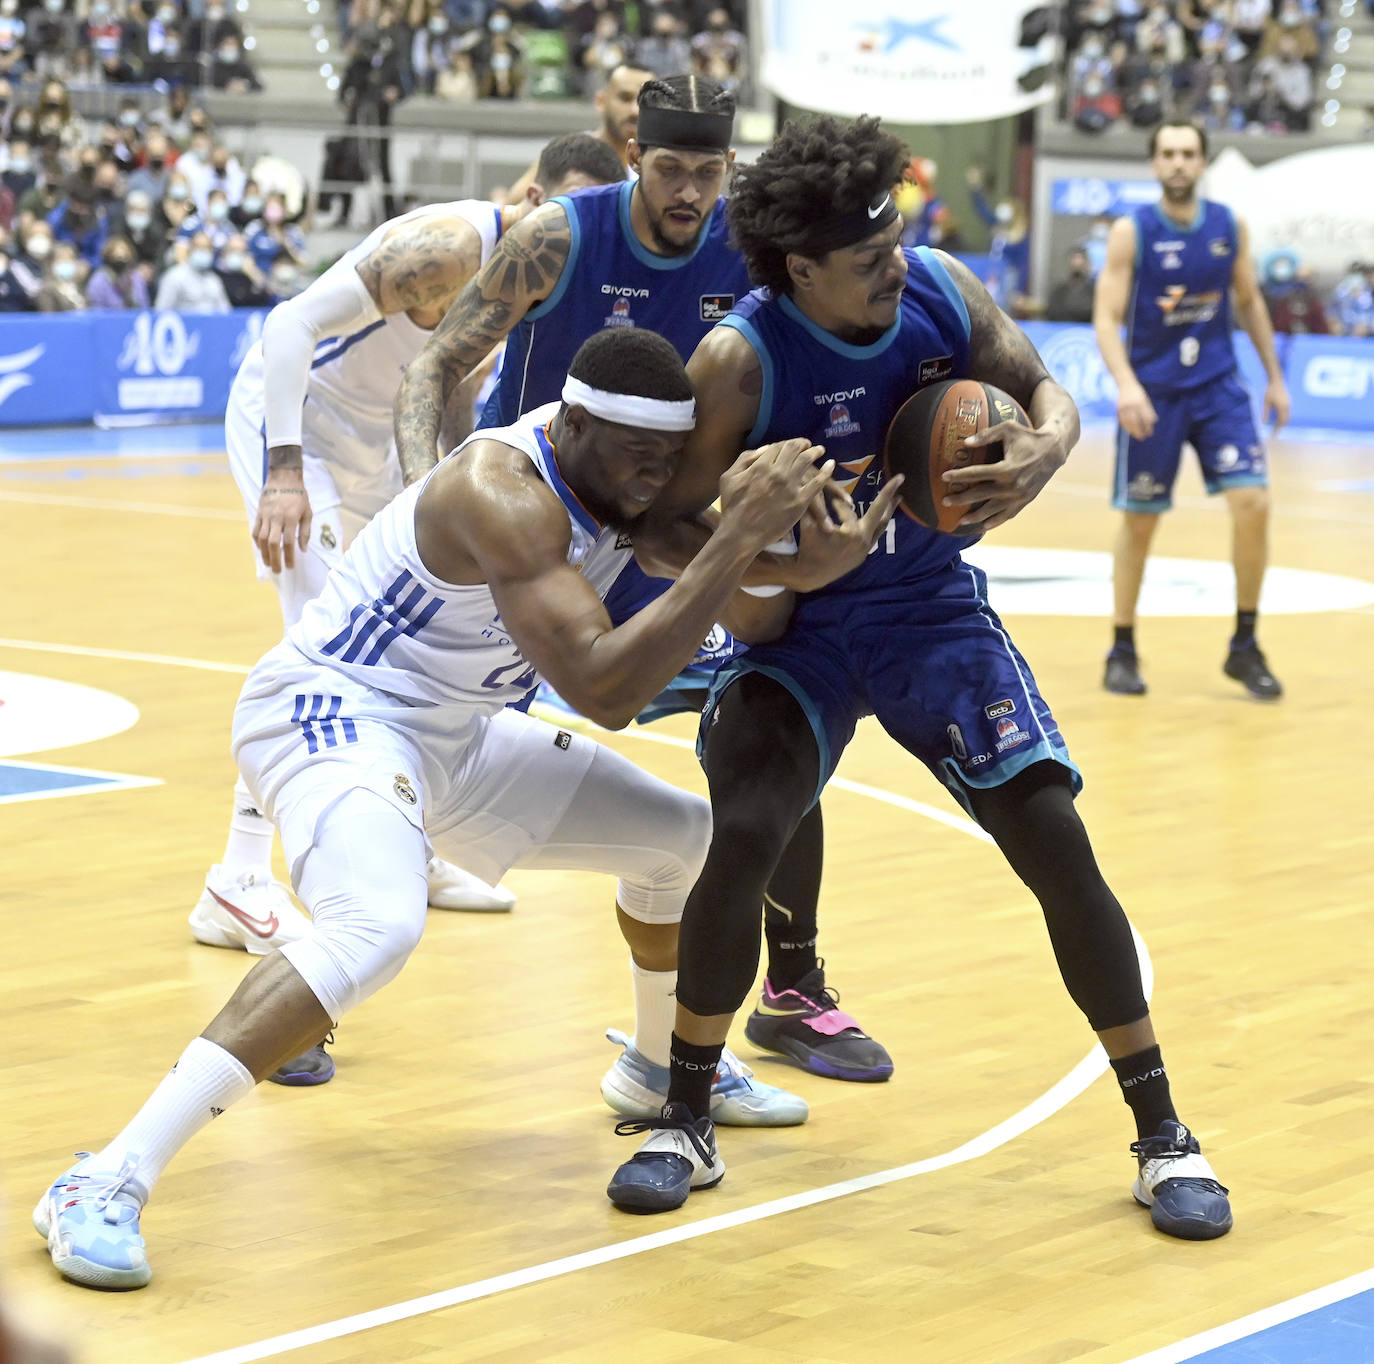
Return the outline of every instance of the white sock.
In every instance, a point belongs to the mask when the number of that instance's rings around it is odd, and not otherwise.
[[[105,1148],[84,1160],[76,1169],[81,1173],[117,1173],[127,1161],[137,1160],[135,1182],[149,1193],[168,1162],[197,1132],[256,1086],[251,1074],[228,1051],[201,1037],[193,1039],[173,1068],[128,1125]]]
[[[677,971],[655,972],[642,969],[632,961],[631,966],[635,1003],[636,1028],[633,1043],[636,1050],[654,1064],[668,1066],[672,1034],[675,1021]]]
[[[234,803],[229,834],[221,865],[226,875],[236,879],[251,875],[259,883],[272,879],[271,861],[274,832],[273,823],[258,810],[256,802],[240,775],[234,787]]]

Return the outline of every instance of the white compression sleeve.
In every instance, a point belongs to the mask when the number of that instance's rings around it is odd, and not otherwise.
[[[315,347],[324,338],[347,336],[383,317],[353,265],[346,257],[330,268],[299,295],[276,306],[263,324],[264,376],[266,436],[268,448],[301,444],[302,414]]]

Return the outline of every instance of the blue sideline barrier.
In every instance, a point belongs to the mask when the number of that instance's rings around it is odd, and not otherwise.
[[[0,427],[89,422],[110,426],[222,417],[233,375],[261,331],[264,310],[241,310],[225,315],[196,315],[154,311],[0,316]],[[1374,338],[1280,336],[1277,343],[1293,402],[1292,426],[1374,432]],[[1071,391],[1086,421],[1112,420],[1116,393],[1088,325],[1029,322],[1023,325],[1057,379]],[[1243,376],[1259,403],[1264,387],[1263,369],[1247,337],[1236,333],[1236,348]]]

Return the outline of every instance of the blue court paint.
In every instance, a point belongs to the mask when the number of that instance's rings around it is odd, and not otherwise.
[[[1370,1290],[1260,1331],[1237,1341],[1188,1357],[1197,1364],[1359,1364],[1374,1361],[1374,1290]]]
[[[11,803],[85,793],[161,784],[154,779],[46,764],[4,761],[0,765],[0,803]]]
[[[4,431],[2,462],[38,459],[56,459],[98,455],[142,457],[163,454],[223,453],[224,431],[222,422],[117,428],[105,430],[89,427],[16,428]]]

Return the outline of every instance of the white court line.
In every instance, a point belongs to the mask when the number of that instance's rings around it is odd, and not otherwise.
[[[1100,1044],[1041,1096],[1014,1115],[949,1152],[911,1163],[599,1248],[366,1312],[189,1360],[184,1364],[245,1364],[358,1333],[622,1259],[895,1183],[984,1156],[1047,1120],[1079,1096],[1109,1069]],[[0,639],[0,646],[239,673],[246,673],[248,668],[188,658]],[[967,818],[864,784],[833,777],[829,785],[924,815],[986,842],[993,842],[986,832]],[[621,732],[644,741],[694,750],[691,740],[646,731],[642,726]],[[1147,1002],[1153,993],[1153,966],[1145,944],[1132,927]]]
[[[1374,1270],[1367,1270],[1355,1275],[1195,1335],[1175,1343],[1129,1360],[1124,1364],[1178,1364],[1220,1347],[1374,1288]]]
[[[177,516],[201,519],[244,521],[244,512],[218,508],[196,508],[175,504],[123,501],[108,499],[85,498],[56,494],[23,493],[0,489],[0,501],[14,502],[75,508]]]
[[[180,460],[197,459],[227,461],[227,453],[223,451],[200,449],[158,451],[82,453],[57,452],[45,454],[0,455],[0,465],[8,467],[30,464],[45,465],[78,461],[86,462],[137,463],[148,461]]]
[[[143,652],[57,644],[0,637],[0,648],[8,648],[123,661],[151,663],[246,676],[252,669],[246,666]]]

